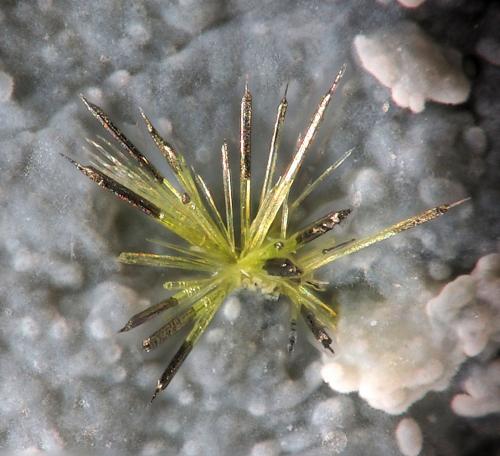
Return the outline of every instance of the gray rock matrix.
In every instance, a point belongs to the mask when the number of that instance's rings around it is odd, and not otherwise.
[[[497,455],[500,403],[500,243],[500,95],[500,6],[494,2],[457,0],[412,0],[292,1],[222,0],[135,1],[5,0],[0,3],[0,374],[0,449],[18,454],[67,453],[134,455],[304,455]],[[296,351],[289,357],[286,349],[289,315],[286,300],[273,301],[246,291],[229,298],[168,389],[150,407],[149,402],[157,378],[180,342],[176,339],[149,355],[142,352],[139,341],[155,329],[155,324],[120,335],[115,334],[131,315],[168,295],[161,283],[179,276],[177,272],[119,265],[114,258],[122,251],[163,251],[145,238],[172,238],[158,226],[85,179],[60,156],[60,152],[85,161],[85,138],[104,134],[79,101],[80,93],[104,108],[137,145],[167,173],[139,119],[139,105],[199,171],[222,203],[219,148],[226,137],[236,165],[239,133],[239,102],[247,79],[254,98],[253,168],[256,179],[263,176],[275,109],[288,82],[289,112],[281,150],[282,165],[342,62],[348,63],[348,72],[334,100],[297,186],[303,185],[353,146],[353,156],[317,191],[306,200],[296,225],[335,208],[352,207],[352,218],[334,234],[339,241],[368,234],[429,207],[471,196],[471,201],[435,221],[326,267],[319,277],[331,283],[328,297],[339,309],[335,357],[320,351],[299,324]]]

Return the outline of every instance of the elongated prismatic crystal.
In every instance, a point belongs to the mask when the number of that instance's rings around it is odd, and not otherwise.
[[[126,332],[156,317],[163,320],[158,329],[143,341],[144,351],[153,350],[184,327],[191,328],[158,381],[153,397],[166,388],[209,324],[226,296],[239,288],[259,288],[264,294],[285,295],[289,298],[291,310],[288,350],[292,351],[297,340],[296,327],[298,318],[302,318],[319,343],[333,353],[331,336],[336,315],[332,307],[316,295],[327,285],[314,279],[314,273],[317,269],[345,256],[440,216],[466,200],[439,206],[397,223],[366,238],[345,240],[337,243],[327,234],[350,215],[350,208],[334,208],[324,216],[294,231],[290,231],[287,226],[291,215],[316,187],[347,159],[352,151],[347,152],[299,192],[295,200],[289,200],[290,191],[303,162],[309,152],[319,126],[344,74],[346,66],[342,66],[333,83],[320,102],[288,165],[281,176],[276,176],[276,164],[287,108],[286,91],[278,106],[263,185],[253,194],[259,208],[252,214],[252,176],[251,169],[252,97],[246,85],[241,103],[240,140],[240,210],[235,210],[228,146],[224,141],[221,150],[225,209],[220,212],[210,191],[202,178],[187,165],[183,155],[161,136],[147,116],[141,112],[153,142],[172,170],[177,182],[168,181],[136,146],[132,144],[102,110],[82,96],[82,100],[88,109],[115,140],[119,147],[101,138],[97,141],[90,141],[90,164],[84,166],[69,159],[83,174],[148,215],[183,240],[183,244],[157,241],[174,253],[167,255],[125,252],[118,258],[122,263],[186,270],[188,274],[179,280],[165,282],[166,290],[177,290],[174,294],[131,317],[119,332]],[[235,213],[240,215],[239,225],[234,221]],[[234,233],[238,225],[241,232]]]

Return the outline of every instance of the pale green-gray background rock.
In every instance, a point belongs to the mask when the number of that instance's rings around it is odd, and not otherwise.
[[[499,214],[500,75],[500,10],[493,2],[454,0],[267,1],[5,1],[0,3],[0,199],[1,205],[0,448],[8,450],[86,451],[92,453],[163,455],[398,455],[489,455],[498,453],[499,405],[498,365],[500,297],[498,249]],[[288,317],[286,301],[276,303],[248,293],[231,297],[170,386],[151,408],[148,404],[157,378],[175,348],[175,341],[157,353],[143,355],[138,342],[152,327],[117,336],[116,332],[131,314],[166,295],[160,284],[174,273],[116,265],[119,251],[155,249],[144,240],[162,234],[161,228],[85,180],[58,153],[83,157],[84,137],[102,133],[77,99],[80,92],[102,106],[146,152],[154,150],[138,117],[140,105],[187,156],[221,198],[219,147],[226,137],[234,156],[237,150],[239,102],[246,78],[253,93],[255,110],[253,167],[256,176],[262,175],[277,102],[289,82],[289,111],[282,152],[290,155],[297,137],[343,61],[348,63],[348,74],[331,108],[298,185],[303,185],[352,146],[354,155],[321,190],[312,195],[296,224],[334,207],[354,207],[352,218],[338,233],[339,239],[367,234],[429,206],[471,195],[473,201],[436,221],[326,268],[322,276],[331,282],[330,297],[340,308],[336,359],[320,353],[300,326],[297,352],[289,359],[286,354]]]

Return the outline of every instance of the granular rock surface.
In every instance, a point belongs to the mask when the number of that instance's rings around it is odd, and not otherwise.
[[[72,453],[135,455],[303,455],[493,455],[499,448],[500,246],[500,124],[499,9],[495,2],[456,0],[255,1],[231,0],[128,1],[8,0],[0,4],[0,277],[0,448],[17,454]],[[85,138],[104,134],[81,104],[79,94],[102,106],[163,172],[167,172],[139,119],[140,106],[204,177],[219,204],[223,203],[219,151],[226,137],[236,167],[239,135],[239,101],[247,80],[254,99],[253,170],[257,182],[263,175],[276,107],[288,83],[289,112],[278,167],[290,156],[319,100],[343,62],[349,67],[297,185],[297,190],[352,147],[352,157],[310,197],[291,223],[298,227],[334,208],[352,207],[351,218],[333,234],[338,241],[361,237],[432,206],[471,196],[471,200],[440,218],[324,268],[318,277],[331,283],[325,296],[339,310],[334,355],[323,353],[300,323],[295,353],[287,354],[289,311],[285,298],[274,302],[257,293],[243,292],[230,296],[167,390],[149,405],[156,381],[181,340],[175,339],[154,353],[143,353],[139,342],[156,328],[154,323],[125,334],[116,334],[131,315],[168,295],[161,283],[179,276],[176,272],[118,265],[115,257],[122,251],[154,251],[147,238],[167,236],[160,227],[90,183],[61,157],[60,153],[85,160]]]

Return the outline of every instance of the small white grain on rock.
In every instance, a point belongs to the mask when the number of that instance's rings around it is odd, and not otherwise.
[[[425,0],[398,0],[400,4],[408,8],[415,8],[419,6],[425,2]]]
[[[403,418],[398,424],[395,433],[399,449],[404,456],[416,456],[421,452],[423,443],[423,437],[419,424],[412,418]]]
[[[0,102],[5,102],[11,99],[12,94],[14,89],[14,80],[12,76],[7,73],[0,71]]]
[[[223,306],[223,313],[225,317],[228,321],[235,321],[240,314],[241,304],[237,297],[232,296],[227,299]]]

